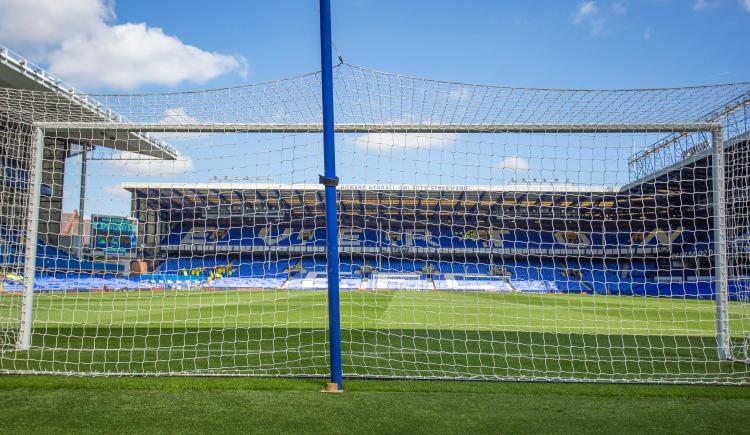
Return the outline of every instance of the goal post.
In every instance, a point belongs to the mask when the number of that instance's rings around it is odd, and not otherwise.
[[[725,189],[726,189],[723,129],[720,126],[711,130],[712,178],[712,201],[714,225],[714,245],[716,297],[716,328],[717,350],[720,359],[728,361],[733,359],[731,350],[729,316],[728,279],[728,266],[726,236],[727,228],[725,215],[727,207]]]
[[[17,350],[23,351],[30,349],[33,324],[34,312],[33,304],[36,269],[37,247],[42,177],[44,154],[45,133],[43,128],[34,128],[32,138],[31,163],[29,172],[31,181],[28,187],[28,205],[25,242],[25,255],[23,297],[21,308],[21,314],[18,337],[16,346]]]

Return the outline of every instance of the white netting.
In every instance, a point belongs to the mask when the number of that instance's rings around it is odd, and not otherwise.
[[[414,79],[341,64],[335,70],[338,190],[341,309],[344,375],[386,377],[747,383],[750,373],[745,363],[750,322],[747,306],[747,179],[748,83],[690,88],[630,90],[555,90],[503,88]],[[328,374],[324,195],[317,176],[322,172],[320,74],[313,74],[275,82],[194,93],[78,96],[0,89],[0,113],[4,175],[2,209],[4,288],[0,300],[0,371],[61,373],[317,375]],[[20,325],[26,239],[34,125],[45,131],[31,344],[29,350],[16,349]],[[714,133],[720,132],[725,168],[723,218],[715,220],[712,147]],[[727,289],[728,344],[717,346],[717,289]],[[725,238],[723,267],[717,267],[717,234]],[[721,361],[719,350],[730,353],[734,361]],[[714,223],[726,220],[718,233]]]

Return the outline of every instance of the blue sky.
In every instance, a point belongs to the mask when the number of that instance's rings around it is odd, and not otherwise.
[[[747,27],[750,23],[750,0],[493,1],[417,0],[333,0],[333,38],[347,62],[388,71],[447,80],[515,86],[561,87],[639,87],[688,85],[748,80],[750,39]],[[0,0],[0,6],[6,11],[0,19],[0,42],[56,71],[67,71],[54,60],[54,51],[71,55],[77,63],[86,65],[84,54],[57,49],[61,44],[69,47],[124,46],[101,36],[127,25],[144,24],[148,30],[162,29],[164,35],[205,52],[231,56],[247,63],[206,74],[181,71],[175,75],[185,80],[166,84],[141,81],[137,86],[108,84],[92,86],[92,80],[79,80],[80,73],[62,77],[83,89],[101,91],[146,91],[214,87],[268,80],[318,70],[319,56],[317,0],[260,1],[144,0],[111,1],[99,0],[69,0],[60,3],[41,0]],[[129,75],[138,75],[137,64],[120,50],[119,55],[100,53],[90,61],[94,64],[117,62],[132,69]],[[106,29],[76,45],[70,41],[78,34],[95,31],[99,27]],[[147,52],[149,43],[132,49]],[[97,65],[87,65],[87,70],[95,70]]]
[[[587,88],[660,87],[750,81],[750,0],[496,1],[452,1],[332,0],[334,43],[347,62],[389,72],[453,81],[524,87]],[[0,0],[0,42],[83,90],[98,92],[153,92],[203,89],[272,80],[314,71],[319,68],[318,4],[315,0],[264,1],[72,0],[53,2],[42,0]],[[599,145],[578,143],[573,153],[554,141],[525,154],[516,144],[494,145],[480,139],[464,140],[453,136],[429,153],[418,155],[408,148],[399,153],[373,155],[373,149],[341,154],[339,165],[352,182],[500,183],[517,178],[557,178],[597,184],[620,184],[628,179],[627,168],[612,165],[605,174],[607,160],[622,159],[639,145],[630,138],[610,139],[610,147],[589,163],[600,167],[565,166],[599,150]],[[291,152],[291,139],[267,140],[268,151],[255,148],[240,159],[236,150],[247,146],[233,139],[189,140],[171,139],[187,160],[178,168],[160,167],[171,176],[148,176],[158,164],[145,171],[142,165],[105,162],[91,163],[88,212],[127,214],[129,204],[118,184],[131,181],[205,181],[214,176],[251,174],[285,182],[304,182],[315,178],[320,166],[317,141],[298,137]],[[66,210],[77,206],[78,159],[70,159],[66,183]],[[557,164],[567,169],[551,170],[541,160],[549,150],[562,156]],[[509,160],[523,163],[510,173],[496,170]],[[351,170],[365,156],[371,162],[366,171]],[[206,158],[221,149],[234,160]],[[278,163],[285,161],[296,162],[295,174]],[[433,169],[454,164],[452,174]],[[484,154],[472,153],[470,146],[480,146]],[[586,172],[597,171],[592,177],[582,177]],[[434,166],[420,165],[428,159]]]
[[[631,87],[674,86],[750,80],[750,32],[750,9],[739,0],[707,1],[678,0],[596,1],[597,12],[576,21],[580,10],[588,2],[568,1],[452,1],[332,0],[333,36],[337,47],[348,62],[381,70],[448,80],[515,86],[564,87]],[[276,2],[266,1],[228,1],[220,3],[191,0],[181,2],[130,0],[116,4],[117,22],[146,22],[205,50],[242,55],[249,61],[249,80],[266,80],[317,70],[319,62],[317,2],[313,0]],[[238,78],[227,75],[207,84],[213,87],[237,83]]]

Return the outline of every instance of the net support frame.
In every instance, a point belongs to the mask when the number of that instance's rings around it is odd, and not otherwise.
[[[32,151],[30,163],[31,182],[28,187],[29,194],[26,235],[25,240],[24,288],[21,309],[21,316],[16,346],[16,350],[28,350],[31,345],[31,336],[33,324],[33,304],[35,280],[36,258],[40,207],[45,133],[44,129],[39,127],[33,129],[32,142]]]
[[[714,243],[714,262],[715,274],[716,329],[717,351],[720,360],[728,361],[732,359],[730,336],[729,319],[728,279],[727,270],[728,266],[727,259],[725,200],[724,151],[723,130],[720,126],[711,131],[712,153],[712,196]]]
[[[320,178],[325,187],[325,203],[328,301],[330,363],[331,367],[330,379],[332,384],[326,391],[334,392],[343,391],[343,376],[340,316],[338,235],[336,187],[337,182],[335,162],[335,143],[332,52],[330,0],[320,0],[321,83],[322,91],[323,115],[324,177]],[[333,389],[333,383],[339,390]]]

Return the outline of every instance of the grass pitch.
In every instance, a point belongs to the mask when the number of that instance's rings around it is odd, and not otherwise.
[[[341,297],[344,370],[347,376],[496,379],[522,379],[747,383],[750,376],[746,363],[719,362],[715,350],[714,301],[637,297],[503,293],[391,291],[373,292],[343,291]],[[0,319],[4,319],[6,349],[0,357],[0,370],[32,372],[150,374],[162,372],[215,375],[327,376],[328,372],[326,295],[321,291],[266,291],[139,292],[40,294],[35,296],[33,348],[27,353],[11,350],[21,297],[9,294],[0,296]],[[743,306],[732,303],[731,323],[736,353],[743,353],[749,322]]]
[[[92,378],[2,376],[0,380],[0,429],[5,433],[320,433],[678,433],[746,433],[750,424],[750,389],[739,387],[723,387],[563,384],[485,382],[348,380],[343,395],[327,395],[318,393],[323,381],[316,379],[194,378]]]
[[[317,291],[207,291],[191,292],[72,293],[35,295],[33,348],[25,353],[12,350],[21,300],[18,295],[0,294],[0,337],[6,344],[0,356],[0,370],[54,373],[137,374],[174,373],[214,375],[313,376],[318,379],[195,377],[118,377],[0,376],[0,430],[5,433],[261,432],[344,433],[595,432],[746,433],[750,419],[750,388],[710,386],[555,384],[490,382],[356,380],[352,377],[397,377],[686,382],[749,382],[748,365],[719,361],[715,353],[713,301],[600,296],[390,291],[341,293],[345,387],[343,396],[318,393],[328,372],[326,296]],[[731,304],[735,351],[742,351],[748,327],[743,305]]]

